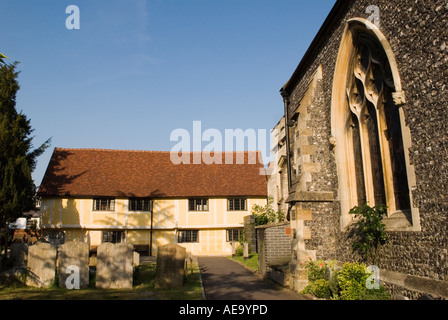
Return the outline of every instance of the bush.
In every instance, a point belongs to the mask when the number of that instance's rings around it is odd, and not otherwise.
[[[331,297],[331,293],[329,281],[329,268],[330,264],[322,260],[314,261],[310,258],[305,264],[305,267],[307,271],[307,277],[310,284],[300,293],[305,294],[312,294],[317,297],[327,299]]]
[[[357,263],[345,263],[342,268],[338,273],[339,287],[341,288],[340,293],[341,299],[346,300],[358,300],[361,295],[366,289],[366,281],[369,276],[366,272],[366,268],[365,264],[356,262]]]
[[[360,294],[359,299],[360,300],[391,300],[391,296],[387,290],[382,286],[380,286],[380,289],[366,289]]]
[[[318,298],[329,299],[331,296],[331,292],[328,281],[324,279],[318,279],[306,287],[311,287],[308,289],[309,293],[310,293],[314,295]]]
[[[242,245],[239,245],[236,249],[235,253],[236,255],[237,256],[242,257],[244,253],[244,249]]]
[[[357,251],[362,255],[365,262],[375,265],[380,247],[386,243],[387,239],[387,235],[385,230],[386,226],[382,221],[383,217],[387,215],[387,206],[383,205],[378,205],[374,207],[371,207],[366,204],[360,207],[356,206],[349,211],[349,213],[355,215],[359,220],[354,224],[355,228],[354,232],[355,240],[353,244],[353,252]]]
[[[331,274],[329,282],[329,286],[332,296],[334,299],[338,299],[339,298],[341,289],[339,285],[339,280],[338,278],[339,270],[333,270]]]
[[[366,282],[370,275],[367,271],[366,265],[362,263],[345,263],[340,270],[335,270],[333,262],[329,263],[322,260],[314,261],[310,260],[305,263],[309,284],[300,294],[311,294],[319,298],[327,299],[331,298],[337,300],[390,300],[391,296],[383,286],[378,289],[367,289]],[[332,270],[331,275],[329,270]]]
[[[305,267],[307,270],[308,281],[313,282],[320,279],[324,279],[328,280],[329,278],[329,264],[326,262],[322,260],[313,261],[310,257],[309,259],[310,260],[305,263]]]

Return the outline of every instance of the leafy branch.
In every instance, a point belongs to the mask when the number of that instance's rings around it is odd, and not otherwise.
[[[385,231],[385,226],[382,222],[383,217],[387,214],[387,207],[384,205],[378,205],[374,207],[371,207],[366,204],[360,207],[356,206],[349,211],[349,213],[355,215],[355,218],[360,218],[355,224],[355,234],[357,238],[353,244],[353,251],[358,251],[364,258],[365,262],[370,261],[375,265],[376,263],[380,246],[385,244],[387,240],[387,235]]]
[[[272,207],[274,200],[272,197],[268,197],[266,206],[256,205],[253,206],[251,212],[255,219],[255,226],[265,225],[270,223],[281,222],[284,220],[285,216],[284,212],[281,210],[275,211]]]

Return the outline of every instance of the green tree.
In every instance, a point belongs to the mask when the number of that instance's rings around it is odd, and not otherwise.
[[[36,166],[37,157],[41,155],[50,144],[50,139],[35,150],[32,143],[33,138],[31,135],[33,131],[30,124],[30,120],[21,112],[17,112],[16,107],[16,95],[20,87],[17,80],[19,72],[16,71],[18,61],[11,64],[7,64],[3,61],[4,55],[0,55],[0,60],[0,229],[3,237],[2,242],[5,255],[7,251],[8,238],[7,225],[14,221],[24,213],[35,208],[35,200],[36,188],[31,175]]]
[[[1,53],[0,54],[0,64],[3,64],[5,62],[2,60],[6,58],[7,59],[9,58],[7,57]]]
[[[268,197],[267,205],[263,206],[259,205],[255,205],[252,207],[251,214],[254,216],[255,220],[255,226],[265,225],[269,223],[281,222],[283,221],[285,216],[283,212],[284,211],[278,210],[280,211],[275,211],[272,207],[273,201],[274,201],[272,197]]]

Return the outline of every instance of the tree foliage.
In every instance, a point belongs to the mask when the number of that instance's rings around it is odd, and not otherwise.
[[[0,64],[3,64],[5,62],[2,60],[6,58],[7,59],[9,58],[7,57],[1,53],[0,54]]]
[[[31,135],[33,131],[31,127],[30,121],[23,113],[16,110],[16,97],[17,93],[20,88],[17,79],[19,72],[16,71],[18,63],[7,64],[1,59],[0,62],[0,229],[4,229],[8,223],[13,222],[24,213],[35,208],[35,197],[36,189],[31,175],[36,166],[37,157],[41,155],[49,145],[50,139],[35,150],[32,143],[33,138]],[[1,58],[6,58],[2,54]]]
[[[255,220],[255,226],[265,225],[270,223],[281,222],[284,220],[285,216],[283,212],[284,211],[278,210],[280,211],[275,211],[272,207],[273,201],[274,201],[272,197],[269,197],[266,205],[264,206],[259,205],[255,205],[252,207],[251,214],[254,216]]]

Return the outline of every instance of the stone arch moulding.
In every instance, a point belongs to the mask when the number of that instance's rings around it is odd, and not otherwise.
[[[405,95],[403,91],[399,71],[393,51],[387,39],[377,26],[363,18],[354,18],[347,21],[338,53],[333,81],[331,104],[331,131],[335,155],[339,185],[338,196],[341,206],[341,215],[340,224],[341,230],[345,230],[351,223],[354,218],[348,213],[357,203],[356,178],[355,174],[354,155],[348,150],[351,146],[346,129],[346,121],[350,111],[347,105],[347,76],[356,51],[354,41],[360,32],[366,33],[379,42],[387,57],[392,75],[394,87],[393,100],[395,105],[399,107],[399,115],[403,144],[410,203],[410,214],[407,219],[402,215],[389,213],[385,221],[388,230],[401,231],[421,231],[419,209],[414,207],[412,192],[416,185],[415,170],[410,163],[409,152],[411,141],[410,131],[406,124],[402,106],[406,104]]]

